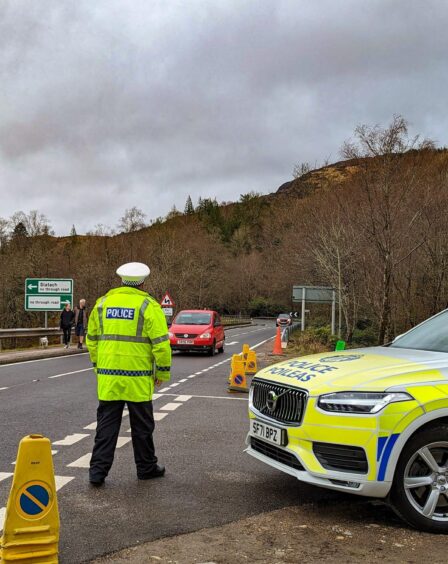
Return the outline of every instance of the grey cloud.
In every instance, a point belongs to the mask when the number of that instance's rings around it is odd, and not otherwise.
[[[271,191],[290,177],[293,164],[300,161],[320,162],[329,156],[337,160],[339,147],[357,123],[387,122],[395,112],[407,116],[414,130],[447,144],[445,107],[448,6],[436,0],[355,1],[271,0],[257,2],[225,1],[156,2],[107,0],[86,1],[12,0],[0,3],[0,173],[1,215],[37,208],[50,217],[58,233],[67,233],[73,222],[81,232],[97,223],[116,224],[124,209],[137,204],[152,218],[167,212],[174,203],[182,209],[187,195],[217,196],[218,200],[234,199],[248,190]]]

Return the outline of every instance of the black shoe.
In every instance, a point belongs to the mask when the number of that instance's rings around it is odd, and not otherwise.
[[[89,481],[92,486],[96,487],[100,487],[104,485],[105,481],[105,479],[104,478],[100,478],[96,479],[90,478]]]
[[[148,474],[144,476],[138,476],[139,481],[140,480],[147,480],[156,478],[163,477],[165,473],[165,466],[161,465],[156,465],[155,469],[149,474]]]

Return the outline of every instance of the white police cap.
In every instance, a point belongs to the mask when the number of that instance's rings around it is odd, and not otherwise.
[[[132,263],[127,263],[121,266],[117,269],[116,273],[122,280],[123,285],[130,286],[138,286],[143,283],[145,279],[149,276],[150,272],[149,268],[146,264],[137,262],[130,262]]]

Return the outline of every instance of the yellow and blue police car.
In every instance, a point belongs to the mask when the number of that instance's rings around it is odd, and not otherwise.
[[[249,397],[250,429],[247,438],[247,453],[259,460],[304,482],[333,489],[370,497],[387,498],[403,519],[413,526],[431,532],[448,533],[448,309],[395,339],[390,345],[319,354],[292,359],[268,367],[257,373],[252,382]]]

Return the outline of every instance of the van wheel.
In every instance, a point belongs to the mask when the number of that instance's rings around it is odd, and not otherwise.
[[[398,462],[390,497],[393,507],[399,515],[412,526],[418,529],[434,533],[448,533],[448,425],[440,424],[423,430],[410,439],[403,449]]]

